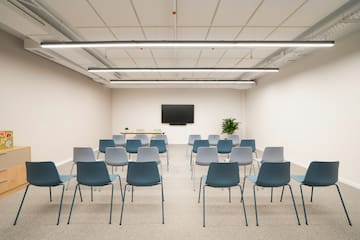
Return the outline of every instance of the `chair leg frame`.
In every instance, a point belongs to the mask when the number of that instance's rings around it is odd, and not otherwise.
[[[29,188],[30,186],[30,184],[28,184],[25,189],[23,197],[21,202],[15,219],[13,225],[16,225],[17,221],[22,209],[23,204]],[[64,194],[65,186],[64,184],[60,184],[62,187],[61,197],[60,199],[58,215],[57,220],[57,225],[59,225],[60,221],[61,212],[62,208],[63,198]],[[51,187],[49,187],[50,195],[50,201],[52,201]]]
[[[70,172],[70,176],[72,176],[74,165],[75,167],[75,162],[73,162]],[[70,183],[71,179],[67,182],[66,189],[67,191],[69,188]]]

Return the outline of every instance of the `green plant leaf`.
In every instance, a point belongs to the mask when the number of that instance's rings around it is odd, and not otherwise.
[[[239,122],[237,122],[235,118],[225,118],[227,119],[223,119],[222,128],[222,133],[231,134],[233,134],[238,128]]]

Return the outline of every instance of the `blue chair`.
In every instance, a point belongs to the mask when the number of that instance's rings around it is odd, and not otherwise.
[[[131,154],[137,154],[138,152],[138,148],[143,146],[142,145],[141,140],[137,139],[128,139],[126,142],[126,150],[129,155],[129,159],[131,159]]]
[[[253,153],[255,154],[256,158],[258,158],[256,150],[256,146],[255,139],[242,139],[240,142],[240,147],[251,147]]]
[[[199,147],[210,147],[209,141],[207,140],[201,140],[195,139],[193,143],[193,147],[190,155],[190,162],[191,172],[193,169],[193,156],[194,152],[196,154],[198,150]]]
[[[246,178],[253,182],[253,188],[254,200],[256,219],[256,226],[258,226],[258,218],[256,200],[256,192],[255,188],[258,186],[266,188],[269,188],[288,186],[290,190],[291,195],[295,212],[297,217],[298,225],[300,225],[300,223],[293,194],[292,189],[289,183],[290,181],[290,162],[266,162],[261,165],[258,176],[247,176]]]
[[[167,163],[167,171],[169,171],[169,156],[165,140],[156,139],[152,139],[150,142],[150,147],[157,147],[159,152],[159,154],[161,154],[166,153]],[[161,136],[166,136],[164,135],[158,135]]]
[[[202,176],[205,183],[203,187],[203,227],[205,227],[205,187],[222,188],[229,188],[237,186],[240,188],[241,197],[243,200],[243,190],[240,183],[239,167],[237,162],[225,163],[218,163],[212,162],[209,167],[207,176]],[[242,201],[243,208],[246,226],[248,226],[248,224],[246,212],[245,205],[244,201]],[[201,190],[201,184],[200,187]]]
[[[121,211],[120,224],[122,226],[123,213],[124,209],[126,192],[127,186],[138,187],[145,187],[150,186],[161,185],[162,208],[162,224],[164,224],[164,201],[163,184],[163,180],[158,171],[157,162],[129,162],[128,166],[127,177],[127,184],[125,185],[124,194]]]
[[[115,147],[115,143],[113,139],[100,139],[99,142],[99,149],[97,157],[98,160],[99,158],[99,154],[101,153],[105,154],[107,146],[108,147]]]
[[[314,187],[324,187],[331,186],[335,185],[337,189],[339,196],[347,218],[349,225],[352,226],[352,224],[345,205],[341,194],[340,189],[337,183],[338,181],[338,173],[339,163],[338,161],[334,162],[325,162],[313,161],[308,168],[305,176],[292,176],[293,179],[300,183],[300,190],[301,194],[304,213],[305,219],[306,224],[308,225],[308,221],[307,216],[302,188],[303,185],[308,186],[312,188],[311,195],[311,203],[313,199],[313,191]]]
[[[61,194],[59,210],[58,214],[57,225],[59,225],[62,206],[63,197],[64,193],[65,182],[69,181],[73,177],[70,175],[59,175],[55,165],[53,162],[26,162],[26,169],[27,179],[28,185],[27,185],[20,205],[15,219],[13,225],[16,225],[18,218],[22,208],[26,195],[30,185],[41,187],[49,187],[50,201],[51,203],[52,199],[52,193],[51,188],[62,185],[62,194]]]
[[[68,221],[68,225],[70,222],[73,208],[75,200],[77,190],[79,187],[80,196],[82,200],[80,189],[80,185],[83,185],[93,187],[98,187],[110,185],[112,186],[111,198],[110,209],[110,215],[109,224],[111,224],[112,214],[113,194],[114,190],[114,186],[113,181],[118,177],[120,184],[120,189],[122,198],[123,200],[123,196],[122,187],[120,176],[116,174],[109,175],[106,165],[104,161],[99,161],[95,162],[77,162],[77,184],[74,193],[71,206]]]
[[[229,159],[229,154],[231,153],[233,145],[232,140],[219,140],[217,144],[217,152],[220,154],[227,154]]]

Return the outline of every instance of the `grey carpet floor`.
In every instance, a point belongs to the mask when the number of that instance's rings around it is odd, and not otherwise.
[[[208,189],[206,199],[206,227],[202,228],[202,204],[197,204],[197,189],[200,175],[206,172],[206,167],[196,167],[196,182],[190,181],[189,161],[186,153],[187,147],[183,145],[170,145],[170,170],[166,171],[166,164],[163,160],[163,171],[165,195],[165,225],[161,224],[161,198],[159,186],[144,188],[135,188],[134,197],[134,202],[131,203],[129,193],[126,198],[123,225],[119,225],[121,201],[118,181],[115,190],[112,224],[108,224],[110,195],[111,187],[105,187],[94,192],[94,202],[90,201],[90,189],[83,187],[84,202],[82,203],[77,199],[74,209],[71,223],[66,225],[76,181],[72,181],[69,190],[65,192],[61,221],[58,227],[56,221],[60,192],[60,188],[53,190],[53,203],[49,202],[48,190],[34,187],[30,189],[17,225],[12,225],[23,191],[18,192],[0,200],[0,239],[60,239],[79,239],[84,240],[99,239],[103,240],[112,239],[199,239],[278,239],[360,239],[360,191],[341,183],[341,188],[353,225],[352,227],[348,225],[335,187],[315,189],[313,203],[309,203],[310,189],[305,190],[309,222],[309,226],[305,225],[304,216],[302,208],[299,186],[296,182],[291,181],[302,226],[297,225],[289,191],[286,191],[283,202],[279,202],[281,189],[274,189],[274,201],[270,204],[270,189],[257,189],[257,198],[260,226],[256,227],[253,197],[251,184],[247,183],[245,190],[245,201],[248,218],[249,226],[245,226],[243,211],[240,202],[240,192],[236,189],[232,190],[232,202],[228,203],[228,191],[220,189]],[[291,170],[293,174],[302,174],[306,170],[293,164]],[[59,167],[61,173],[68,174],[71,163]],[[124,184],[126,173],[126,167],[124,171],[118,169]],[[192,190],[195,184],[196,191]]]

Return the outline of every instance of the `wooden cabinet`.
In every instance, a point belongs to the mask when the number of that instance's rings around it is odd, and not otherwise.
[[[26,183],[26,172],[25,161],[31,161],[31,151],[30,147],[15,147],[10,149],[0,150],[0,198],[22,188]]]

